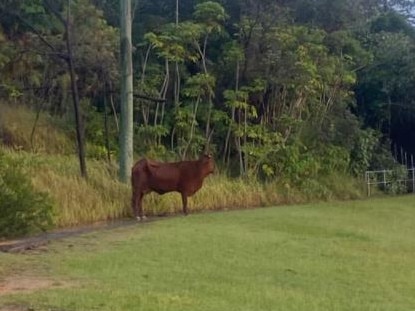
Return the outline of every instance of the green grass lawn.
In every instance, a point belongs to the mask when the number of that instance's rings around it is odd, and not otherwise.
[[[52,242],[46,251],[22,254],[0,254],[0,292],[4,282],[12,277],[53,280],[49,286],[29,291],[20,291],[0,295],[0,310],[47,310],[170,310],[207,310],[211,311],[252,310],[305,310],[328,311],[415,310],[415,196],[339,203],[311,204],[230,212],[201,214],[174,218],[107,231],[91,233],[78,237]]]

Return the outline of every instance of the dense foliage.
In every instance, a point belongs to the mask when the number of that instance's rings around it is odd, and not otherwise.
[[[11,237],[33,233],[47,229],[52,225],[52,213],[53,209],[51,201],[46,193],[42,193],[35,190],[32,185],[30,177],[23,170],[20,164],[8,158],[0,151],[0,238],[5,237]]]
[[[292,1],[276,0],[190,1],[143,0],[134,2],[133,36],[134,40],[135,136],[135,153],[160,158],[193,158],[202,150],[208,138],[216,157],[226,171],[235,175],[284,180],[299,183],[306,178],[337,172],[359,175],[369,167],[384,167],[394,162],[391,155],[392,144],[402,145],[410,151],[414,151],[408,142],[415,137],[414,126],[415,30],[411,23],[411,1],[352,0],[296,0]],[[46,110],[65,124],[71,124],[73,114],[70,102],[70,78],[64,62],[66,55],[66,24],[71,25],[74,60],[89,156],[111,158],[117,151],[119,100],[118,45],[119,1],[77,0],[68,1],[26,0],[4,0],[0,5],[0,98],[16,104],[24,102],[38,110]]]

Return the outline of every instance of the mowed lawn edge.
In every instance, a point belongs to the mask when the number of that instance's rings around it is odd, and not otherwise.
[[[92,233],[51,243],[47,249],[23,254],[0,254],[0,308],[30,308],[37,310],[319,310],[415,310],[415,204],[413,195],[360,201],[311,204],[215,213],[194,214],[188,217],[177,217],[130,227]],[[18,289],[1,295],[1,288],[12,278],[39,281],[39,289]]]

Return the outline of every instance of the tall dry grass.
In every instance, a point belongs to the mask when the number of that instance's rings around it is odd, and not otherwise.
[[[79,170],[77,158],[73,156],[46,155],[12,151],[5,153],[21,164],[30,175],[35,188],[47,192],[55,204],[54,221],[57,227],[65,227],[97,222],[131,216],[131,192],[130,185],[123,184],[117,181],[116,167],[103,161],[91,160],[87,161],[89,177],[87,181],[79,176]],[[362,197],[364,192],[359,190],[359,185],[355,180],[342,177],[331,177],[326,181],[321,183],[320,189],[298,189],[287,184],[269,183],[263,183],[238,179],[231,179],[222,175],[213,175],[207,178],[202,189],[189,199],[189,211],[194,212],[199,211],[237,209],[306,202],[321,200],[348,199],[354,199]],[[160,195],[152,193],[146,196],[143,201],[145,213],[150,216],[168,215],[181,212],[181,196],[177,193],[171,193]],[[337,182],[333,182],[333,178],[337,178]]]
[[[36,115],[33,111],[20,107],[13,107],[0,103],[0,139],[10,139],[6,153],[24,168],[30,176],[35,188],[47,192],[54,202],[54,221],[56,226],[65,227],[130,216],[131,189],[129,185],[117,182],[117,165],[91,159],[87,159],[88,180],[80,178],[78,162],[72,140],[61,130],[53,124],[52,120],[45,113],[39,116],[35,133],[31,140],[31,133]],[[188,200],[190,212],[209,210],[248,208],[273,205],[307,202],[321,200],[346,199],[356,199],[364,196],[364,192],[359,182],[350,177],[337,175],[322,177],[318,180],[306,180],[300,188],[286,183],[282,184],[277,182],[260,183],[254,180],[232,179],[220,174],[208,177],[201,190]],[[168,215],[181,211],[181,196],[177,193],[170,193],[162,196],[155,194],[146,195],[143,202],[146,215]]]
[[[71,226],[123,217],[128,215],[129,211],[129,186],[118,182],[112,172],[113,168],[105,163],[92,160],[88,161],[89,180],[85,180],[79,176],[79,169],[77,160],[75,156],[66,156],[46,155],[29,153],[21,151],[17,152],[8,150],[5,155],[13,158],[15,162],[21,163],[27,173],[30,176],[35,189],[48,193],[54,203],[54,222],[56,226],[61,227]]]
[[[70,139],[66,133],[53,124],[51,117],[45,113],[41,113],[37,116],[36,112],[24,106],[0,103],[0,142],[15,150],[24,150],[38,153],[57,154],[71,154],[76,150],[74,141]]]

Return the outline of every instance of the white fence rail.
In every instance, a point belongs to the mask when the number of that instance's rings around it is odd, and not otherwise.
[[[389,170],[367,171],[365,173],[365,180],[367,188],[367,195],[370,196],[372,195],[375,189],[379,189],[385,192],[394,193],[415,193],[415,168],[413,167],[411,168],[405,168],[401,170]]]

